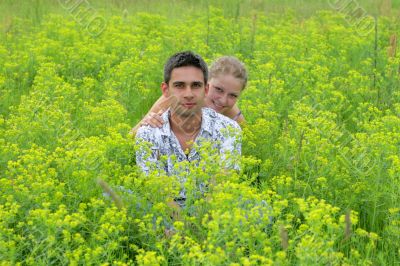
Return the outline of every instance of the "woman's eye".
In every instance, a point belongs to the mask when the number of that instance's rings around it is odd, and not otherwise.
[[[217,87],[215,87],[218,92],[223,92],[223,90],[221,88]]]
[[[236,95],[232,95],[234,94],[230,95],[230,97],[235,98],[239,97]]]

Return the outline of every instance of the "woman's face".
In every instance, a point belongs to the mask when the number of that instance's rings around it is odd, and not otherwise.
[[[209,107],[213,109],[219,113],[224,114],[234,106],[237,100],[240,95],[242,88],[242,82],[238,79],[229,74],[227,75],[220,75],[209,80],[209,89],[208,93],[205,98],[207,107]]]

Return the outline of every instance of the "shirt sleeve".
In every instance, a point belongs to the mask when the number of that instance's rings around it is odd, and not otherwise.
[[[229,169],[240,170],[241,143],[241,136],[242,134],[240,126],[231,126],[227,128],[225,133],[224,131],[224,136],[223,140],[221,144],[221,156],[224,168]]]
[[[147,175],[149,172],[157,167],[157,164],[159,149],[155,140],[150,131],[145,127],[141,127],[138,131],[135,138],[136,156],[136,163],[142,171]]]

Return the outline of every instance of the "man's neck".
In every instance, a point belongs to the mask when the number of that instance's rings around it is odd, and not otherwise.
[[[185,138],[185,139],[189,139],[194,140],[201,127],[202,117],[202,113],[201,111],[197,113],[187,117],[183,117],[177,114],[171,113],[170,117],[170,121],[171,129],[174,133],[177,136],[181,136]]]

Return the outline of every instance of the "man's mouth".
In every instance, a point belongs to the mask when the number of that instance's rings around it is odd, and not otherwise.
[[[183,106],[185,106],[187,108],[192,108],[197,104],[195,103],[184,103]]]

